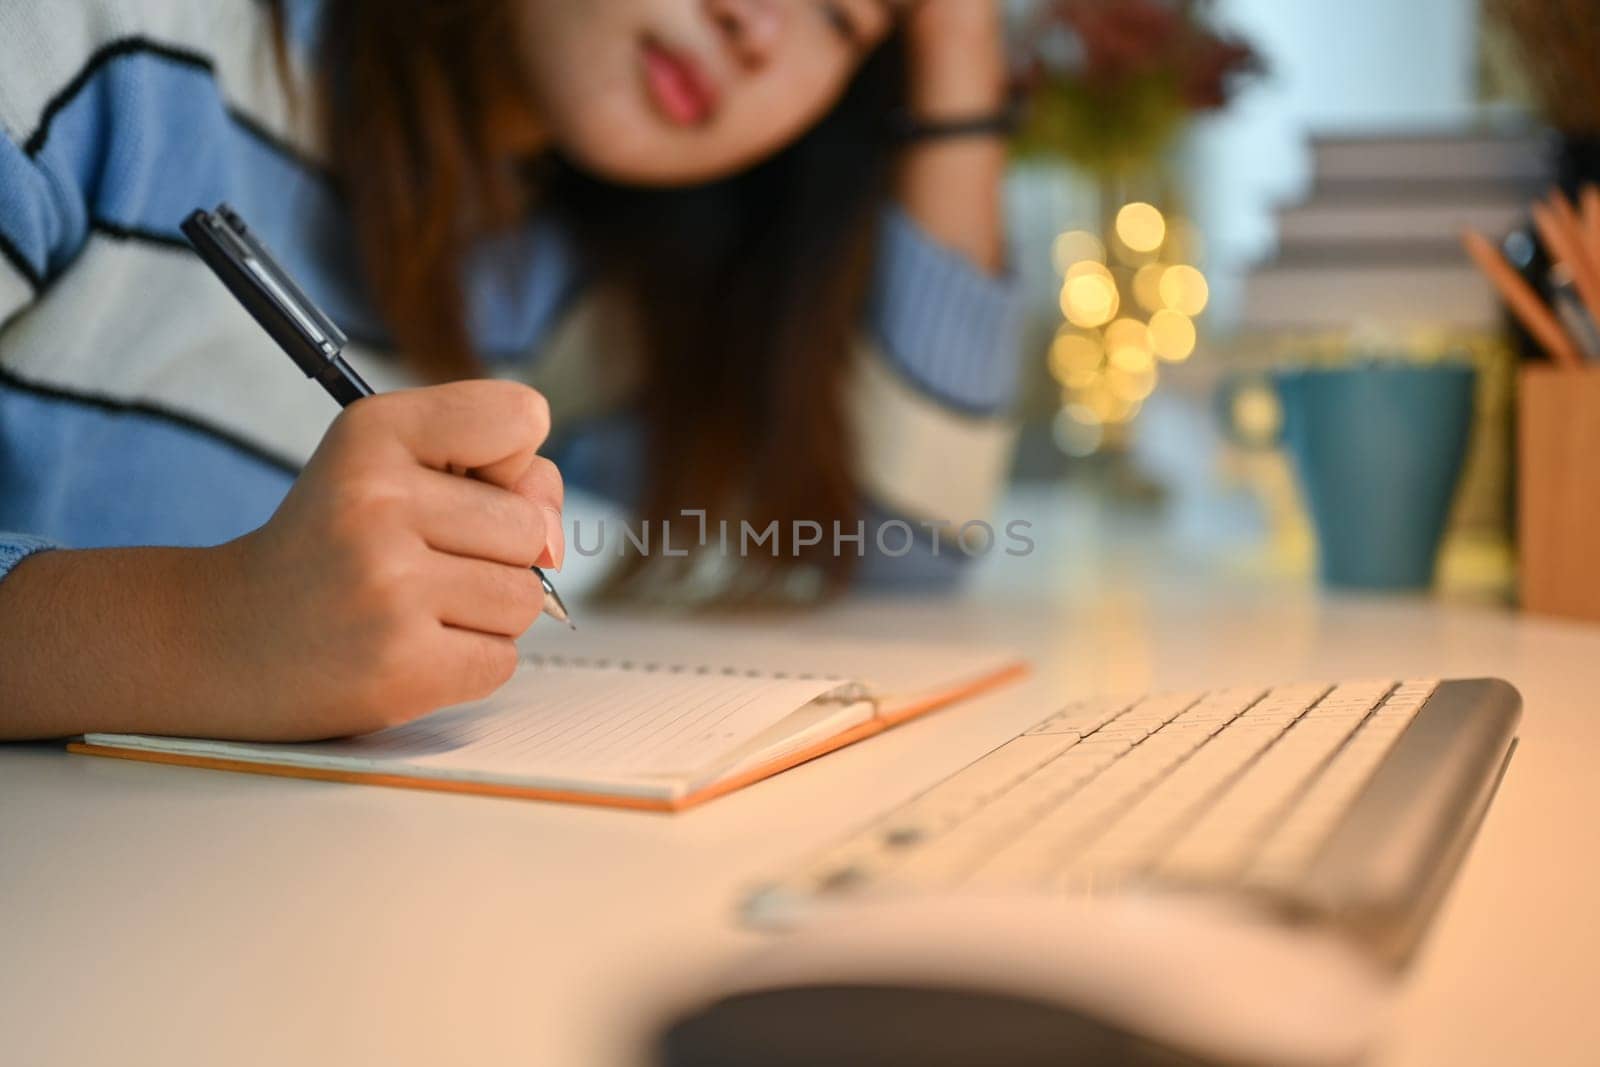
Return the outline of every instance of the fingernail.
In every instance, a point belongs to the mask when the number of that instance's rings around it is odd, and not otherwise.
[[[553,569],[560,570],[565,562],[566,542],[562,515],[554,508],[543,508],[547,526],[547,548],[550,554]]]

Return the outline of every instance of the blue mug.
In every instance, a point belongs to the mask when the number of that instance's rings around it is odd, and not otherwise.
[[[1473,422],[1476,371],[1466,363],[1426,364],[1376,362],[1339,368],[1282,370],[1273,376],[1284,414],[1283,434],[1317,531],[1322,579],[1328,586],[1359,589],[1420,590],[1433,584],[1439,550],[1465,460]]]

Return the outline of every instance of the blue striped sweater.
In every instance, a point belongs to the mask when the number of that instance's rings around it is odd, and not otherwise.
[[[240,209],[314,296],[357,339],[350,358],[382,388],[408,384],[383,347],[383,326],[361,295],[343,210],[326,174],[316,134],[285,91],[264,6],[255,0],[8,0],[0,6],[0,579],[26,555],[52,546],[211,545],[237,537],[268,519],[333,416],[182,243],[177,226],[192,208],[228,201]],[[1003,474],[1012,437],[1005,416],[1017,378],[1017,293],[929,239],[908,217],[890,208],[883,221],[876,282],[849,396],[859,444],[858,475],[875,517],[962,521],[986,517]],[[627,414],[628,374],[606,337],[606,316],[585,292],[564,234],[534,221],[521,232],[477,251],[466,268],[474,340],[500,373],[528,380],[549,396],[556,427],[556,459],[573,486],[626,499],[638,458]],[[919,581],[950,572],[957,558],[924,542],[922,550],[896,559],[869,558],[868,577]],[[293,37],[303,45],[315,31],[318,0],[292,3]],[[297,47],[291,62],[305,75],[312,50]]]

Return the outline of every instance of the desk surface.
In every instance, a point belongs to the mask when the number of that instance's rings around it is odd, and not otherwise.
[[[1600,809],[1600,628],[1522,620],[1502,610],[1415,600],[1319,598],[1298,585],[1163,575],[1111,563],[1086,578],[1067,556],[1014,582],[1001,573],[969,602],[858,603],[801,624],[837,634],[958,635],[1020,648],[1040,666],[1032,679],[682,816],[668,817],[231,775],[66,756],[48,745],[0,748],[0,1021],[7,1061],[30,1065],[336,1062],[636,1065],[650,1018],[755,942],[728,922],[737,888],[963,764],[1068,698],[1095,692],[1378,675],[1505,676],[1526,695],[1523,745],[1405,993],[1382,1065],[1590,1064],[1599,1041],[1600,872],[1592,823]],[[1018,597],[1004,610],[997,589]]]

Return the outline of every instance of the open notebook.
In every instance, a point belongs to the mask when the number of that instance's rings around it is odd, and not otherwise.
[[[70,748],[88,754],[236,771],[667,811],[687,809],[1006,681],[1025,669],[1014,657],[967,648],[763,637],[726,627],[644,625],[601,619],[588,634],[540,633],[511,682],[487,701],[445,710],[407,725],[355,739],[296,745],[253,744],[145,736],[92,734]]]

